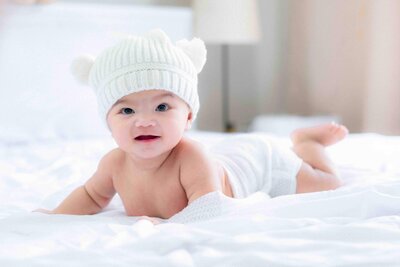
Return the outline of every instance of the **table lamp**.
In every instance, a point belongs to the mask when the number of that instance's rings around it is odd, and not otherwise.
[[[259,22],[257,0],[193,0],[194,35],[202,39],[205,43],[221,45],[222,77],[222,115],[225,132],[232,132],[235,128],[229,114],[229,46],[241,44],[254,44],[258,42],[260,38],[260,27]]]

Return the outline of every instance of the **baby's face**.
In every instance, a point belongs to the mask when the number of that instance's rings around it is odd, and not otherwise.
[[[191,119],[191,113],[187,104],[181,99],[172,93],[162,90],[148,90],[130,94],[118,100],[111,109],[107,116],[107,122],[110,128],[113,137],[120,148],[131,155],[142,159],[146,158],[150,159],[169,151],[175,147],[181,139],[185,130],[190,127]]]

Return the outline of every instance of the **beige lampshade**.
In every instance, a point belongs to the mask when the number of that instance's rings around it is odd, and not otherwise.
[[[237,44],[256,43],[260,38],[260,30],[257,0],[193,0],[194,22],[194,36],[199,37],[207,43],[222,44]]]

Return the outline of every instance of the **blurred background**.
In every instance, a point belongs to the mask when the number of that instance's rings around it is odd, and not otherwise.
[[[335,120],[343,123],[353,132],[373,132],[391,135],[400,135],[400,0],[261,0],[257,1],[191,0],[68,0],[61,1],[37,0],[2,1],[0,28],[1,48],[5,52],[7,39],[13,36],[8,30],[8,21],[15,13],[14,8],[32,8],[63,4],[84,4],[85,8],[96,8],[101,5],[138,8],[144,12],[150,7],[184,11],[187,18],[186,23],[174,26],[178,31],[174,35],[172,27],[166,31],[176,38],[199,36],[205,40],[208,50],[208,61],[199,78],[199,91],[201,106],[196,129],[210,131],[246,131],[252,128],[286,132],[293,128],[318,122]],[[56,25],[62,17],[53,17]],[[0,82],[0,91],[8,89]],[[148,23],[143,28],[158,26]],[[45,54],[47,41],[43,45]],[[25,48],[20,49],[29,49],[29,41]],[[64,28],[60,27],[60,37]],[[3,62],[3,70],[8,68]],[[29,36],[35,42],[35,36]]]

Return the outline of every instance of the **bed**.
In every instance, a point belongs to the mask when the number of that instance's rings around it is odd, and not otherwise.
[[[183,219],[182,215],[155,225],[142,218],[125,216],[120,198],[115,197],[110,205],[100,214],[88,216],[48,215],[31,211],[40,208],[52,209],[71,191],[86,180],[94,171],[101,156],[116,145],[96,117],[95,104],[89,91],[77,100],[76,92],[83,89],[60,79],[67,79],[60,75],[55,79],[38,75],[46,70],[46,64],[36,64],[32,75],[25,73],[24,79],[16,79],[17,64],[5,69],[3,59],[0,63],[1,75],[0,142],[0,266],[292,266],[348,266],[399,267],[400,261],[400,137],[367,133],[361,134],[351,133],[346,140],[328,149],[328,153],[338,165],[345,186],[333,191],[283,196],[272,198],[258,192],[243,200],[231,200],[220,196],[220,212],[214,213],[204,210],[202,216]],[[22,18],[38,19],[38,11],[51,14],[84,12],[85,7],[68,4],[58,4],[50,8],[13,9],[15,15],[3,24],[11,23],[20,30]],[[142,15],[158,13],[163,20],[171,22],[171,15],[179,25],[190,21],[190,11],[182,9],[140,9]],[[186,135],[209,146],[226,137],[224,133],[192,131]],[[9,42],[19,43],[21,37],[10,30],[2,32]],[[40,43],[36,43],[36,48],[20,51],[24,56],[46,54],[39,50]],[[165,26],[178,37],[190,33],[184,28],[175,29],[170,23]],[[65,72],[66,65],[53,63],[52,73]],[[288,147],[291,143],[287,137],[272,136]],[[3,40],[0,54],[11,55]],[[106,6],[97,6],[96,12],[105,12]],[[70,90],[66,93],[58,84],[66,84]],[[65,57],[71,56],[74,51],[64,51]],[[56,53],[59,46],[54,46],[50,53]],[[58,20],[57,28],[63,27],[64,23]],[[124,12],[128,12],[126,7],[120,7]],[[26,65],[18,65],[21,71]]]
[[[74,188],[85,181],[94,170],[101,155],[114,146],[113,141],[106,137],[0,144],[0,266],[178,266],[400,266],[400,166],[398,157],[400,149],[400,137],[391,137],[373,134],[352,134],[344,141],[328,150],[338,164],[346,186],[334,191],[284,196],[271,199],[257,193],[244,200],[233,210],[228,210],[223,216],[212,216],[203,220],[165,222],[157,225],[139,218],[126,216],[118,196],[101,214],[90,216],[47,215],[31,211],[37,208],[53,208]],[[210,145],[224,137],[224,133],[190,132],[191,137]],[[282,144],[288,144],[288,139],[281,138]]]

